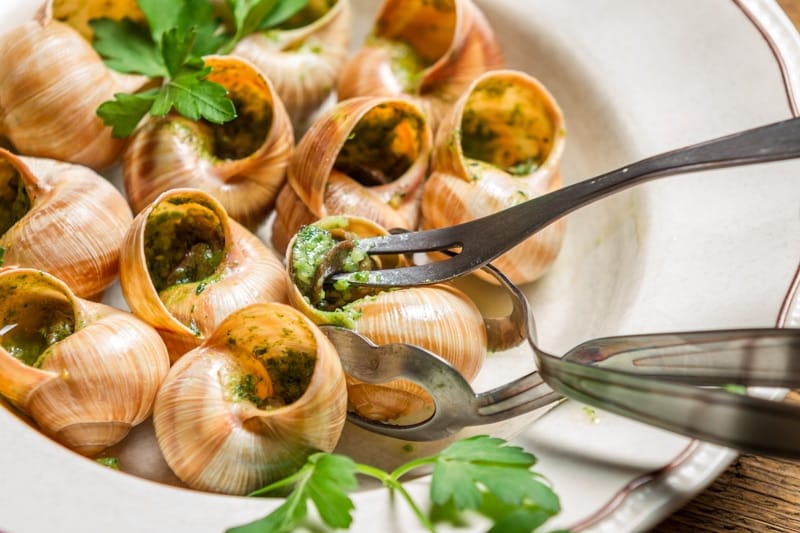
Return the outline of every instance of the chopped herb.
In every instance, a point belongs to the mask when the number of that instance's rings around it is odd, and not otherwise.
[[[316,357],[312,354],[294,350],[290,350],[278,356],[266,358],[263,363],[273,383],[274,396],[280,399],[284,405],[293,403],[305,392],[311,379],[316,363]]]
[[[727,384],[722,387],[725,391],[736,394],[747,394],[747,387],[743,385],[737,384]]]
[[[94,459],[97,463],[114,470],[120,470],[120,463],[118,458],[114,457],[101,457]]]

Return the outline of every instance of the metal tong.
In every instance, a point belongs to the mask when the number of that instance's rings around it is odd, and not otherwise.
[[[345,278],[350,284],[383,287],[417,286],[450,280],[480,268],[487,268],[508,291],[514,303],[510,319],[520,338],[529,344],[539,370],[488,392],[477,393],[447,361],[417,346],[402,344],[376,345],[350,330],[329,326],[323,328],[338,350],[348,374],[367,383],[379,383],[398,378],[410,379],[427,389],[435,404],[435,412],[429,419],[412,425],[399,426],[363,419],[351,413],[351,421],[372,431],[407,440],[432,440],[452,435],[464,427],[501,421],[550,404],[563,396],[667,430],[752,453],[800,458],[800,407],[736,393],[719,388],[730,383],[748,386],[794,387],[800,385],[800,330],[774,329],[749,329],[626,336],[592,340],[575,347],[560,359],[537,347],[533,317],[523,294],[502,274],[487,263],[556,219],[591,202],[644,181],[683,172],[788,159],[800,156],[800,118],[794,118],[661,154],[531,200],[489,216],[452,227],[359,240],[357,245],[370,254],[385,254],[444,251],[450,258],[408,267],[328,276],[329,281]]]
[[[433,398],[435,413],[428,419],[412,425],[397,425],[369,420],[350,412],[349,420],[362,428],[393,437],[413,441],[435,440],[451,436],[467,426],[495,423],[551,404],[564,396],[617,414],[690,437],[760,455],[800,458],[800,406],[732,392],[720,387],[733,384],[748,386],[793,387],[800,386],[800,329],[740,329],[607,337],[584,342],[560,358],[544,351],[536,345],[534,319],[524,294],[499,271],[488,265],[488,269],[512,297],[513,307],[509,317],[521,340],[528,343],[539,369],[493,390],[476,393],[458,371],[444,359],[416,345],[398,343],[378,346],[351,330],[334,326],[322,327],[339,352],[346,373],[367,383],[382,383],[396,378],[408,379],[424,387]]]

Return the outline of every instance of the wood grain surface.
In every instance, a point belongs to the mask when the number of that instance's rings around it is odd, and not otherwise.
[[[800,533],[800,462],[780,460],[750,455],[741,455],[717,480],[685,506],[652,530],[658,533],[780,532]],[[777,1],[800,31],[800,0],[777,0]],[[800,391],[794,391],[787,397],[787,401],[800,402]]]

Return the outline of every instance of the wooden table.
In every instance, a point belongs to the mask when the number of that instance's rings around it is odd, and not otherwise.
[[[741,456],[710,486],[684,507],[656,527],[653,531],[659,533],[708,532],[800,532],[800,462],[779,460],[745,454]],[[800,0],[776,0],[796,25],[800,30]],[[793,391],[786,400],[800,402],[800,391]]]

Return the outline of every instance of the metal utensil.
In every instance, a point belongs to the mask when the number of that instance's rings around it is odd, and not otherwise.
[[[358,244],[369,255],[451,250],[457,252],[447,259],[407,267],[354,273],[336,273],[328,277],[329,282],[342,279],[354,286],[396,287],[425,285],[450,280],[482,267],[532,234],[572,211],[611,194],[652,179],[688,172],[796,158],[800,155],[800,118],[794,118],[741,132],[651,157],[599,176],[570,185],[488,216],[451,227],[415,232],[405,232],[387,236],[361,239]]]
[[[559,358],[544,351],[536,345],[533,317],[524,294],[501,273],[489,265],[488,269],[508,291],[514,303],[510,318],[532,350],[539,370],[487,392],[477,393],[450,363],[423,348],[405,343],[377,346],[351,330],[334,326],[323,326],[323,330],[336,346],[347,374],[368,383],[380,383],[401,377],[423,386],[433,398],[435,411],[429,419],[412,425],[392,425],[349,414],[350,421],[373,432],[408,440],[433,440],[450,436],[465,427],[497,422],[535,410],[566,396],[604,410],[691,437],[756,454],[800,458],[800,407],[714,388],[700,387],[733,384],[751,386],[796,387],[800,384],[800,329],[741,329],[612,337],[585,342]]]

